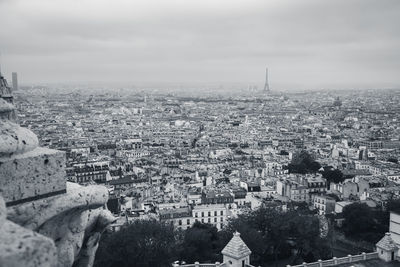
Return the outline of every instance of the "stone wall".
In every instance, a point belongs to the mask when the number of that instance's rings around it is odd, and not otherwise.
[[[65,152],[38,147],[37,137],[30,130],[22,128],[12,120],[14,112],[12,102],[6,102],[0,97],[0,266],[15,267],[69,267],[73,266],[80,267],[92,266],[100,237],[105,228],[116,220],[105,207],[108,199],[108,190],[103,186],[96,185],[86,186],[66,182],[65,169]]]

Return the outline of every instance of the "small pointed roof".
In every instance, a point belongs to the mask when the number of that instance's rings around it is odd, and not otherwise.
[[[391,235],[390,233],[386,233],[384,237],[376,244],[376,247],[378,247],[384,250],[389,251],[397,250],[398,248],[396,244],[391,237]]]
[[[241,258],[246,257],[251,254],[251,251],[240,237],[240,233],[236,232],[235,231],[232,238],[221,252],[222,254],[236,259],[240,259]]]

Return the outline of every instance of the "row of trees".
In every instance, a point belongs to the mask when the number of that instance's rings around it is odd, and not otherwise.
[[[101,241],[96,255],[95,266],[114,267],[136,266],[140,267],[155,266],[170,266],[171,262],[178,260],[192,263],[196,261],[203,262],[209,262],[222,261],[221,251],[231,238],[234,231],[239,231],[242,238],[252,252],[251,261],[254,265],[267,265],[291,257],[291,264],[296,264],[304,261],[309,262],[332,257],[331,246],[331,233],[329,232],[327,237],[321,238],[318,217],[312,214],[305,205],[296,207],[287,212],[280,211],[263,207],[250,213],[245,213],[230,221],[224,229],[218,232],[216,228],[209,224],[196,223],[186,231],[177,230],[170,224],[166,224],[156,221],[136,221],[117,232],[104,234]],[[400,211],[400,200],[393,200],[388,203],[386,210],[371,208],[365,204],[359,203],[354,203],[345,207],[343,211],[344,220],[343,231],[347,237],[358,240],[363,240],[375,244],[388,230],[389,210]]]
[[[120,231],[112,233],[105,233],[102,237],[96,255],[94,266],[103,267],[153,267],[170,266],[172,262],[178,260],[192,263],[196,261],[205,262],[213,262],[222,260],[220,252],[226,243],[225,236],[218,232],[216,228],[209,224],[196,223],[186,231],[182,231],[175,229],[172,225],[153,220],[138,220],[122,228]]]
[[[239,231],[242,238],[252,252],[251,261],[254,265],[263,265],[267,262],[271,262],[290,257],[294,251],[293,263],[300,263],[304,261],[311,261],[332,257],[329,238],[320,238],[319,221],[316,216],[309,214],[307,210],[299,209],[287,212],[278,211],[274,209],[261,208],[253,212],[241,215],[237,218],[230,221],[224,229],[218,232],[214,226],[207,224],[196,223],[190,228],[185,231],[174,229],[173,226],[155,221],[136,221],[117,232],[104,234],[101,241],[96,255],[95,266],[113,267],[136,266],[140,267],[153,266],[170,266],[171,262],[181,260],[191,263],[196,261],[203,262],[209,262],[222,261],[221,251],[231,238],[234,231]]]
[[[241,236],[252,252],[252,263],[255,265],[263,265],[267,262],[271,262],[290,257],[293,250],[295,253],[292,264],[313,261],[330,258],[332,255],[330,247],[330,237],[324,238],[320,238],[320,229],[318,217],[310,213],[308,209],[301,209],[303,208],[294,209],[288,212],[283,212],[273,209],[265,208],[261,208],[251,213],[244,214],[231,221],[223,232],[228,233],[229,237],[234,230],[240,231]]]

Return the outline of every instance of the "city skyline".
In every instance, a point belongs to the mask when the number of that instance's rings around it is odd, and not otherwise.
[[[0,230],[0,266],[54,267],[227,267],[400,266],[400,75],[400,29],[400,0],[338,0],[334,1],[304,0],[0,0]]]

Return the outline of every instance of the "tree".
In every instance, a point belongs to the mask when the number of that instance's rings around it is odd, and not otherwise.
[[[400,199],[392,199],[388,201],[386,208],[389,212],[391,211],[395,212],[400,213]]]
[[[316,161],[312,161],[308,166],[308,169],[315,173],[315,172],[319,171],[320,167],[321,169],[321,165],[320,163]]]
[[[292,173],[301,173],[299,174],[313,173],[317,172],[321,167],[320,163],[317,162],[311,154],[304,150],[300,152],[295,154],[292,159],[290,164],[288,166],[289,172]]]
[[[182,244],[180,246],[181,249],[179,258],[187,262],[193,262],[197,261],[202,262],[212,262],[221,261],[220,253],[223,248],[219,238],[218,231],[216,227],[210,224],[204,224],[199,222],[195,222],[193,226],[185,231]]]
[[[327,179],[328,183],[330,182],[337,183],[343,182],[345,179],[342,172],[340,170],[336,169],[324,169],[324,171],[322,173],[323,178]]]
[[[346,236],[356,238],[354,239],[364,240],[369,242],[376,243],[388,230],[387,216],[379,210],[374,210],[369,207],[364,203],[354,203],[347,206],[343,209],[343,215],[345,220],[343,225],[343,229]]]
[[[398,164],[398,159],[396,158],[391,157],[386,160],[389,162],[390,162]]]
[[[289,153],[287,151],[283,150],[281,150],[280,153],[280,155],[289,155]]]
[[[309,262],[314,261],[321,259],[330,258],[332,254],[329,249],[325,250],[320,250],[321,246],[329,247],[327,240],[320,238],[319,219],[315,216],[306,216],[293,216],[292,220],[290,220],[290,233],[291,237],[295,240],[296,244],[297,252],[296,259],[297,257],[297,263],[303,262],[304,260]]]
[[[273,243],[283,239],[274,239],[268,240],[267,237],[268,224],[272,223],[272,218],[276,213],[273,209],[271,213],[266,212],[266,208],[261,208],[251,213],[240,214],[237,218],[230,220],[228,224],[222,232],[226,244],[232,237],[233,232],[238,231],[241,235],[241,237],[246,244],[252,252],[252,263],[257,265],[263,263]],[[277,232],[274,233],[278,234]]]
[[[164,224],[157,221],[146,221],[138,220],[114,233],[103,235],[98,248],[96,255],[94,266],[103,267],[136,267],[169,266],[173,261],[178,259],[176,251],[176,241],[173,226],[168,224]]]
[[[263,265],[267,262],[290,257],[292,248],[297,251],[296,262],[303,262],[306,258],[310,261],[322,258],[327,258],[331,257],[331,252],[329,244],[327,240],[319,237],[319,222],[318,217],[311,215],[300,208],[296,210],[285,212],[265,207],[262,207],[252,212],[239,215],[238,218],[231,220],[225,229],[226,235],[231,237],[235,229],[241,233],[241,237],[250,249],[252,251],[251,260],[254,265]]]
[[[373,221],[371,209],[367,205],[363,203],[354,203],[344,207],[343,212],[343,216],[345,220],[343,225],[345,234],[351,236],[356,236],[361,233],[366,232],[372,229],[373,225]]]
[[[232,172],[232,170],[227,168],[227,170],[226,168],[223,172],[223,174],[230,175]]]

